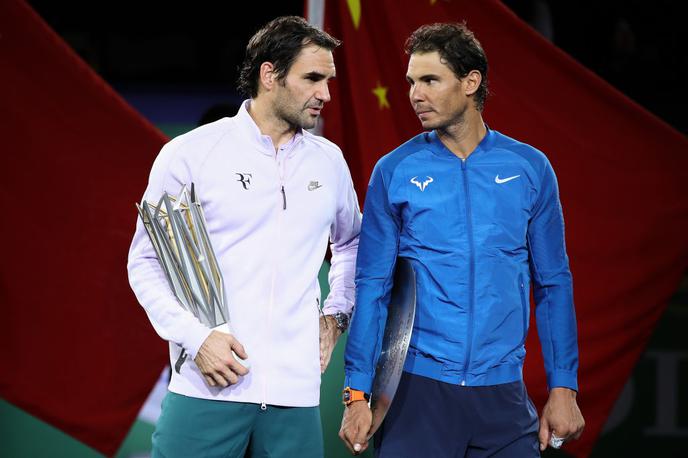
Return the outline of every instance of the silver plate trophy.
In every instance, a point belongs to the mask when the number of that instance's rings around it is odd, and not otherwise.
[[[391,404],[400,380],[413,328],[416,303],[416,284],[415,273],[409,261],[403,258],[397,258],[394,280],[382,344],[382,351],[376,367],[376,372],[371,395],[372,424],[368,439],[375,433],[381,424]]]
[[[211,328],[230,323],[223,284],[223,278],[208,236],[204,214],[192,182],[190,190],[184,185],[176,198],[165,191],[156,206],[144,201],[136,207],[172,290],[181,306],[193,314],[202,323]],[[183,348],[174,368],[178,374],[187,356]]]

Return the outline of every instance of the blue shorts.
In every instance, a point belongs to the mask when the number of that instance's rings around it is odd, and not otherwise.
[[[527,394],[525,385],[522,381],[490,386],[466,387],[438,381],[428,378],[403,372],[398,389],[383,423],[374,438],[375,456],[379,458],[457,457],[517,457],[522,458],[539,457],[538,422],[537,412]]]

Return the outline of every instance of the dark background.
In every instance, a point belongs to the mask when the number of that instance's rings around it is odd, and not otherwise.
[[[182,91],[215,88],[227,90],[230,97],[238,97],[233,90],[247,40],[264,23],[281,14],[303,14],[304,0],[282,0],[267,7],[265,2],[199,2],[192,7],[189,3],[160,3],[156,9],[148,3],[106,2],[73,3],[39,0],[28,2],[58,34],[111,85],[123,92],[150,88]],[[682,132],[688,129],[683,106],[687,101],[685,87],[687,76],[685,26],[682,1],[648,0],[579,1],[510,0],[504,2],[519,16],[533,25],[556,45],[640,104]]]

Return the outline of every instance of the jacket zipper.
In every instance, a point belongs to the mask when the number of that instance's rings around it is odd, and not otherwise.
[[[518,281],[519,283],[521,302],[522,307],[523,323],[523,337],[521,343],[522,346],[525,342],[527,335],[527,327],[528,311],[526,299],[526,294],[524,282],[522,273],[519,273]]]
[[[286,157],[283,157],[281,163],[278,160],[278,170],[280,181],[280,185],[282,197],[283,204],[282,209],[285,210],[287,209],[287,202],[285,189],[284,182],[284,164],[286,160]],[[285,155],[285,153],[283,150],[282,154]]]
[[[465,359],[461,384],[463,386],[465,385],[471,356],[474,326],[473,320],[474,308],[474,289],[475,267],[475,259],[473,235],[472,222],[472,214],[471,210],[469,188],[467,170],[467,158],[461,161],[461,167],[463,175],[466,209],[466,213],[467,233],[469,245],[469,294],[468,299],[469,303],[468,316],[468,332]]]
[[[278,259],[274,259],[271,283],[270,298],[268,308],[267,325],[268,333],[269,335],[271,329],[272,313],[274,302],[275,289]],[[280,183],[280,187],[283,200],[282,210],[286,210],[286,194],[284,188],[284,163],[286,159],[282,158],[281,164],[278,160],[277,166]],[[264,411],[267,409],[267,388],[268,378],[267,368],[266,368],[264,381],[263,382],[263,401],[261,402],[260,409]],[[280,245],[280,239],[283,215],[283,211],[278,212],[277,229],[277,235],[275,239],[278,248]],[[279,249],[273,250],[277,256],[279,253]]]

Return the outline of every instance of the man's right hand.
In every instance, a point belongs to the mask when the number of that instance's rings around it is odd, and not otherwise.
[[[212,387],[226,387],[239,381],[239,377],[248,374],[248,368],[240,364],[234,356],[234,354],[242,359],[247,359],[247,355],[241,343],[232,335],[213,330],[201,346],[194,360],[197,366],[203,375],[208,385]]]
[[[365,451],[368,446],[368,434],[372,425],[372,413],[366,401],[355,401],[345,408],[341,427],[339,432],[339,436],[352,454],[357,455]]]

